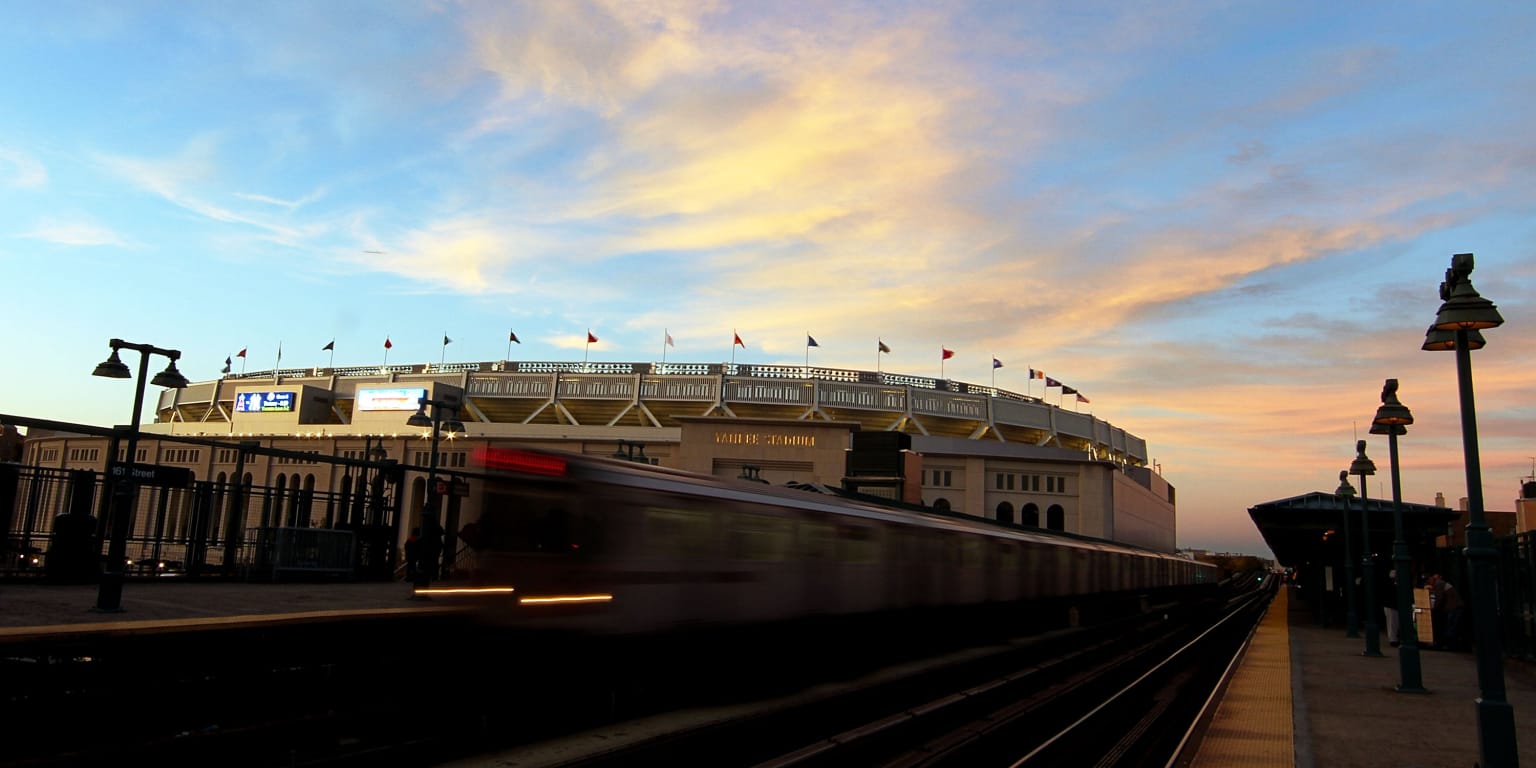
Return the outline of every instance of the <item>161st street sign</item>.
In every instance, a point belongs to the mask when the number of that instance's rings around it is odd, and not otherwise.
[[[109,469],[109,475],[120,480],[129,480],[132,484],[166,488],[186,488],[192,483],[193,472],[187,468],[140,464],[126,465],[116,464]]]

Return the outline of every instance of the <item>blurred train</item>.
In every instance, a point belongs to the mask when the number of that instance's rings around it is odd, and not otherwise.
[[[774,622],[983,606],[1011,606],[1199,590],[1216,582],[1212,565],[1130,546],[840,495],[696,474],[613,459],[552,451],[480,447],[472,460],[486,471],[481,517],[459,533],[473,553],[464,576],[429,592],[471,600],[496,622],[609,634],[651,633],[705,626],[751,626]]]

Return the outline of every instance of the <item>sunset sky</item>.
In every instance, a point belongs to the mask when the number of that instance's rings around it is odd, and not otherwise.
[[[873,370],[883,340],[883,370],[917,375],[945,377],[1042,394],[1025,376],[1033,366],[1091,398],[1077,407],[1141,437],[1178,494],[1180,546],[1269,554],[1246,512],[1252,504],[1335,487],[1392,376],[1417,420],[1401,443],[1405,501],[1466,496],[1453,354],[1419,351],[1452,253],[1475,253],[1474,285],[1506,318],[1473,356],[1485,494],[1490,510],[1512,510],[1520,481],[1536,464],[1536,5],[1518,3],[648,2],[20,2],[7,2],[0,32],[0,279],[10,331],[0,338],[0,412],[103,425],[127,422],[132,386],[89,375],[112,337],[183,350],[181,369],[193,381],[217,378],[226,358],[245,348],[249,369],[314,365],[363,365],[394,363],[501,360],[509,349],[515,360],[647,361],[661,358],[696,362],[804,363],[812,334],[811,364]],[[1372,437],[1373,497],[1388,496],[1386,443]]]

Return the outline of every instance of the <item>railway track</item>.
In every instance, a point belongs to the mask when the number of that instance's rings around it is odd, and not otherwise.
[[[1024,732],[1042,746],[1037,761],[1082,748],[1067,726],[1110,696],[1109,688],[1148,675],[1149,655],[1189,644],[1189,627],[1209,623],[1203,603],[1148,606],[1149,611],[1085,628],[1059,629],[1012,640],[958,624],[928,622],[925,632],[904,624],[843,625],[787,634],[758,631],[697,638],[685,647],[672,638],[645,643],[506,636],[439,622],[389,622],[371,626],[302,627],[222,638],[139,639],[65,651],[89,655],[4,659],[13,687],[5,715],[33,738],[8,751],[0,765],[33,768],[112,766],[141,761],[165,765],[281,766],[470,765],[490,761],[569,768],[662,763],[726,766],[909,765],[1003,765]],[[1124,704],[1102,707],[1097,725],[1085,720],[1077,730],[1164,734],[1167,720],[1145,718],[1147,711],[1176,709],[1153,694],[1121,694]],[[1164,673],[1169,680],[1193,680],[1193,674]],[[465,651],[445,659],[434,648]]]
[[[579,750],[579,744],[556,748],[528,748],[496,756],[497,762],[549,768],[597,768],[642,764],[703,764],[749,768],[812,768],[853,765],[893,768],[1172,765],[1189,744],[1205,710],[1267,603],[1269,593],[1251,591],[1207,614],[1155,614],[1135,620],[974,652],[968,657],[937,660],[921,668],[829,692],[814,701],[796,700],[768,704],[741,715],[707,718],[627,744],[580,755],[561,756],[562,750]]]

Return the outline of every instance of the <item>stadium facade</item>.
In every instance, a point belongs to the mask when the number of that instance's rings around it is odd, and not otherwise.
[[[672,468],[773,483],[840,487],[1003,522],[1031,525],[1173,552],[1176,543],[1175,490],[1149,465],[1146,441],[1094,416],[1061,408],[1038,397],[946,379],[820,367],[731,364],[492,361],[465,363],[276,370],[237,374],[159,392],[153,423],[143,426],[138,462],[186,467],[196,480],[227,480],[237,469],[253,484],[337,492],[350,482],[347,466],[282,457],[239,457],[236,450],[191,446],[170,436],[237,442],[254,440],[266,448],[355,459],[384,454],[405,466],[403,532],[414,526],[425,503],[431,431],[406,425],[422,397],[454,406],[466,430],[439,440],[438,465],[445,475],[470,468],[474,447],[527,445],[634,459]],[[108,450],[102,437],[40,434],[27,440],[24,463],[64,469],[105,469]],[[457,518],[465,524],[479,517],[471,496]],[[888,461],[859,459],[860,447],[886,451]]]

